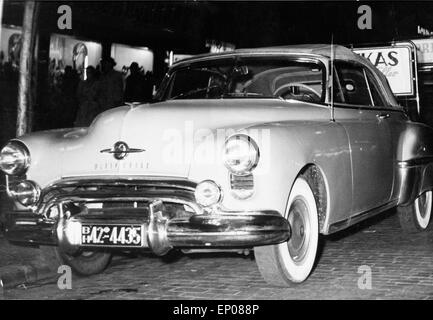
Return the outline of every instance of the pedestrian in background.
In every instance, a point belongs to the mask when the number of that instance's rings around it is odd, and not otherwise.
[[[86,127],[90,125],[92,121],[100,111],[99,102],[98,102],[101,91],[100,87],[100,83],[97,77],[96,70],[93,66],[88,66],[86,69],[86,80],[81,80],[78,86],[77,92],[77,96],[79,104],[77,115],[74,125],[77,127]]]
[[[123,77],[121,72],[114,70],[116,63],[113,58],[109,57],[101,60],[101,69],[100,86],[100,90],[99,101],[100,111],[104,111],[121,105],[123,102]]]
[[[125,102],[142,102],[146,101],[146,80],[144,75],[141,71],[139,67],[137,62],[132,62],[129,68],[130,75],[126,78],[125,95]]]
[[[145,101],[147,102],[151,102],[153,98],[153,94],[154,86],[155,82],[153,74],[151,71],[147,71],[145,74]]]
[[[60,90],[61,96],[61,103],[57,105],[56,115],[56,119],[60,128],[68,128],[73,126],[75,119],[77,111],[78,105],[76,94],[79,81],[79,77],[75,70],[70,66],[65,66],[64,73],[61,78]]]

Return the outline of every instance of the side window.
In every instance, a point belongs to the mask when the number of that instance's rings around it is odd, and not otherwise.
[[[339,83],[334,85],[334,102],[343,102],[347,104],[372,106],[372,100],[370,96],[369,87],[364,70],[361,66],[354,65],[349,63],[339,61],[335,63],[336,73],[336,80]],[[336,92],[335,90],[339,90],[341,92]]]
[[[370,91],[374,104],[374,106],[378,106],[382,107],[386,105],[385,100],[381,93],[379,85],[373,75],[370,71],[366,69],[365,71],[366,73]]]

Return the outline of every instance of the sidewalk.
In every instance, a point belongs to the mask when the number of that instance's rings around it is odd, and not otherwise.
[[[0,300],[2,297],[2,287],[7,288],[11,288],[22,284],[26,284],[51,277],[54,277],[56,274],[55,270],[50,269],[49,265],[40,254],[38,248],[23,247],[10,244],[8,242],[1,234],[0,236]]]
[[[7,288],[11,288],[18,285],[32,282],[49,277],[54,276],[56,273],[49,269],[47,261],[44,260],[38,248],[19,246],[11,244],[4,238],[4,226],[2,226],[2,218],[0,218],[0,300],[2,297],[2,287]],[[4,217],[4,213],[8,211],[8,204],[3,193],[0,190],[0,217]]]
[[[11,244],[5,239],[4,234],[6,213],[11,209],[10,204],[5,193],[5,180],[4,175],[0,172],[0,300],[4,294],[2,294],[3,288],[12,288],[21,284],[27,284],[38,280],[56,276],[56,270],[50,270],[47,263],[42,256],[38,248],[27,247],[19,246]],[[11,137],[6,133],[12,130],[5,130],[4,126],[0,130],[0,144],[5,142],[4,140]],[[1,120],[0,124],[4,124]]]
[[[56,275],[55,271],[49,271],[47,263],[40,254],[39,249],[12,245],[4,238],[5,218],[5,213],[10,210],[10,205],[6,199],[4,174],[0,172],[0,300],[2,297],[2,287],[9,288],[25,283],[29,283],[50,276]],[[17,88],[17,82],[0,80],[0,109],[1,116],[0,119],[0,150],[7,141],[15,136],[15,132],[16,116],[17,112],[16,108]]]

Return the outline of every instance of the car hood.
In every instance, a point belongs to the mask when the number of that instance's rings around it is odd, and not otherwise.
[[[324,106],[299,102],[274,99],[220,99],[216,100],[176,100],[138,106],[125,106],[109,110],[99,115],[89,128],[64,130],[32,134],[22,139],[29,146],[32,156],[34,151],[38,153],[36,162],[42,167],[43,162],[56,161],[56,165],[51,165],[51,172],[57,171],[57,177],[100,175],[143,175],[181,177],[188,177],[192,156],[196,147],[203,142],[204,137],[214,134],[227,136],[238,130],[260,124],[272,122],[324,120],[329,119],[329,109]],[[131,152],[121,160],[114,158],[114,146],[116,142],[124,142]],[[32,166],[32,175],[38,175],[41,171]],[[39,154],[44,154],[43,160]]]

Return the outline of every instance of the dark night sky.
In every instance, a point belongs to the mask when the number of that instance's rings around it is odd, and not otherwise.
[[[332,33],[337,44],[386,42],[395,39],[407,39],[416,37],[416,26],[420,25],[433,31],[433,2],[418,2],[410,1],[390,2],[322,1],[318,2],[274,1],[235,2],[225,1],[147,1],[139,2],[103,1],[91,2],[85,1],[59,2],[45,1],[41,3],[40,16],[40,31],[49,33],[57,31],[57,7],[61,4],[70,4],[73,11],[73,29],[70,33],[76,36],[108,42],[114,41],[135,45],[158,46],[193,53],[204,51],[204,41],[209,38],[233,43],[238,47],[251,47],[299,43],[330,42]],[[10,24],[19,24],[22,16],[22,2],[5,0],[4,22]],[[371,5],[373,16],[373,30],[358,30],[357,25],[357,8],[363,4]]]

